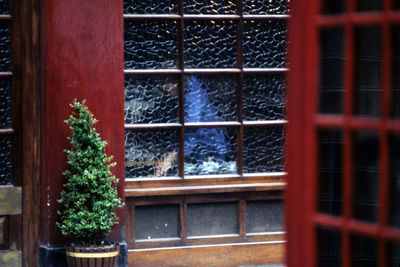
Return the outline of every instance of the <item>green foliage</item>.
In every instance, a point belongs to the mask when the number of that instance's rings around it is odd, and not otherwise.
[[[101,140],[99,135],[93,126],[97,121],[86,105],[84,99],[81,103],[76,100],[70,105],[74,110],[66,122],[71,130],[71,137],[67,137],[71,145],[71,149],[63,150],[67,155],[67,163],[70,167],[62,173],[66,178],[66,182],[61,193],[61,198],[57,201],[64,204],[65,209],[57,213],[61,216],[61,220],[55,224],[60,228],[62,234],[72,241],[84,245],[100,243],[111,230],[111,226],[119,222],[115,212],[115,208],[122,208],[123,204],[117,194],[117,187],[118,179],[113,176],[109,168],[114,166],[116,162],[111,162],[112,158],[107,156],[105,152],[106,142]]]

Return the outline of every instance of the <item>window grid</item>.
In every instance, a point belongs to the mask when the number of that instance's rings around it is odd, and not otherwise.
[[[315,33],[320,29],[341,26],[345,28],[345,55],[344,78],[345,83],[344,102],[344,115],[327,115],[317,114],[314,110],[314,119],[313,132],[322,129],[332,129],[341,130],[343,134],[342,167],[343,165],[342,184],[343,196],[342,215],[336,216],[318,213],[317,209],[313,209],[314,235],[319,227],[327,227],[341,231],[341,244],[342,266],[351,266],[352,259],[351,248],[351,236],[355,233],[374,238],[378,243],[377,252],[379,266],[387,266],[387,246],[390,241],[400,242],[400,229],[391,228],[388,224],[388,208],[389,184],[388,180],[389,152],[388,136],[392,133],[400,133],[400,121],[390,117],[391,74],[391,26],[400,23],[400,14],[392,10],[391,6],[395,1],[383,0],[383,7],[382,11],[367,13],[356,11],[356,0],[347,0],[347,10],[342,14],[326,15],[316,15],[323,5],[321,0],[315,7],[316,24]],[[354,103],[354,86],[355,66],[354,61],[355,53],[354,48],[355,44],[354,35],[357,26],[377,26],[381,28],[382,34],[381,45],[382,49],[381,80],[380,113],[376,118],[360,117],[355,114]],[[378,214],[377,223],[369,223],[354,219],[354,210],[353,205],[354,197],[353,156],[353,132],[361,130],[371,130],[378,135],[379,146],[378,159],[379,163],[378,188]],[[318,73],[318,57],[312,52],[315,70],[311,73]],[[318,182],[313,184],[312,192],[318,192]],[[312,102],[316,103],[317,95],[314,93]],[[314,257],[313,261],[315,266],[318,258]],[[314,243],[313,250],[319,246]],[[316,170],[312,177],[317,177]],[[317,47],[321,46],[316,39]],[[314,202],[318,198],[315,193]],[[318,159],[315,153],[313,159]],[[319,164],[314,163],[314,168]],[[317,138],[312,139],[316,142]],[[313,87],[316,88],[316,82]]]
[[[184,14],[184,0],[178,0],[178,14],[124,14],[124,21],[163,20],[174,20],[178,22],[178,69],[124,69],[125,76],[144,75],[174,74],[179,75],[178,123],[127,124],[125,124],[125,130],[142,129],[161,129],[166,128],[178,130],[179,134],[178,141],[179,146],[178,151],[178,175],[182,178],[188,175],[184,175],[184,130],[188,128],[197,127],[215,127],[228,126],[238,128],[237,163],[237,174],[243,178],[243,138],[244,128],[251,126],[260,127],[274,125],[286,125],[287,120],[243,121],[243,86],[244,74],[264,74],[281,73],[285,74],[288,70],[287,68],[245,68],[243,64],[242,38],[243,32],[243,22],[246,20],[255,20],[259,21],[278,20],[288,21],[289,15],[251,15],[243,14],[242,1],[237,1],[237,14],[231,15],[193,15]],[[184,122],[184,78],[186,74],[228,74],[227,73],[238,74],[238,79],[237,97],[238,107],[237,113],[238,117],[238,121],[232,121],[212,123],[196,123]],[[204,20],[208,21],[221,20],[232,20],[237,24],[236,68],[204,68],[196,69],[184,67],[184,30],[185,22],[193,21],[196,20]]]

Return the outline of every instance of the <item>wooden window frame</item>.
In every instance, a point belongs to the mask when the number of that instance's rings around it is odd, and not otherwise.
[[[288,170],[288,180],[286,204],[287,254],[286,261],[289,266],[317,266],[318,251],[316,230],[321,227],[337,230],[341,236],[341,266],[351,266],[351,235],[355,233],[374,238],[377,242],[378,266],[387,266],[387,241],[400,241],[400,230],[388,226],[388,173],[389,153],[387,137],[389,133],[400,133],[400,121],[390,118],[391,71],[391,37],[390,26],[394,23],[400,24],[400,12],[391,10],[392,0],[382,0],[383,6],[382,11],[370,12],[356,12],[356,0],[347,0],[345,14],[320,15],[322,1],[309,1],[307,6],[303,6],[302,1],[292,1],[292,16],[289,26],[289,58],[291,70],[288,76],[288,118],[289,122],[287,130]],[[380,116],[373,118],[360,117],[354,114],[354,28],[358,26],[376,26],[382,28],[382,48]],[[352,203],[354,199],[352,165],[353,144],[352,135],[355,130],[371,130],[377,133],[380,145],[379,152],[379,211],[377,223],[368,223],[354,219]],[[319,42],[318,35],[320,29],[340,26],[345,29],[344,100],[344,111],[342,115],[326,115],[318,114],[318,98]],[[318,146],[317,133],[319,129],[338,129],[343,133],[343,145],[342,160],[343,172],[342,183],[343,199],[342,212],[340,216],[329,215],[318,212]]]

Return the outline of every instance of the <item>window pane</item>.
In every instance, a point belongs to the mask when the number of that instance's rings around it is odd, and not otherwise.
[[[8,135],[1,135],[0,138],[0,185],[7,185],[12,183],[12,151],[12,137]]]
[[[379,166],[378,162],[379,156],[379,148],[378,137],[376,133],[366,132],[358,132],[354,134],[353,145],[353,159],[354,169],[353,173],[354,177],[354,215],[357,219],[376,223],[378,214],[378,178]]]
[[[274,232],[275,231],[283,231],[283,208],[281,200],[271,200],[269,201],[255,201],[247,202],[246,207],[246,228],[247,233]]]
[[[336,230],[323,228],[319,228],[317,231],[318,244],[317,249],[318,247],[318,266],[323,267],[340,267],[342,263],[341,254],[341,237],[340,232]]]
[[[286,57],[286,33],[287,31],[286,22],[281,20],[255,21],[253,20],[244,20],[243,45],[243,53],[244,67],[251,68],[283,68],[287,65],[285,63]]]
[[[135,240],[159,238],[163,238],[178,237],[179,205],[161,205],[157,206],[135,206]]]
[[[144,123],[158,123],[177,122],[178,98],[178,78],[173,76],[130,76],[125,77],[125,124]]]
[[[341,213],[343,199],[342,188],[342,175],[343,171],[342,166],[342,155],[343,139],[341,131],[331,130],[320,130],[319,135],[319,205],[319,211],[335,215],[340,215]]]
[[[368,237],[357,235],[353,235],[351,238],[351,249],[352,247],[351,255],[352,267],[377,267],[377,244],[376,240]]]
[[[378,11],[382,10],[382,0],[358,0],[357,3],[357,11]],[[397,0],[393,1],[396,2],[396,1]]]
[[[398,243],[389,243],[388,246],[388,259],[387,266],[392,267],[396,267],[400,266],[400,244]]]
[[[10,71],[11,69],[11,61],[10,38],[9,23],[5,22],[1,22],[0,25],[0,71]]]
[[[243,13],[246,14],[270,14],[279,15],[288,14],[289,9],[288,6],[288,0],[277,0],[269,1],[249,0],[244,0],[243,3]]]
[[[184,0],[184,13],[189,14],[235,14],[236,12],[237,5],[235,0],[221,0],[217,1],[209,0]]]
[[[248,127],[244,129],[243,148],[243,170],[245,173],[266,172],[280,172],[284,171],[283,163],[284,153],[284,138],[283,127],[278,126],[274,127],[270,127],[266,128],[262,127]]]
[[[400,47],[400,26],[396,25],[398,26],[393,26],[392,31],[392,55],[391,59],[392,71],[392,83],[391,110],[392,116],[398,119],[400,118],[400,104],[399,106],[400,100],[400,50],[397,48]]]
[[[208,204],[188,204],[187,209],[187,232],[188,236],[204,236],[211,235],[234,234],[238,233],[237,220],[238,217],[237,212],[237,203],[210,203]]]
[[[9,0],[0,0],[0,14],[10,14],[9,5]]]
[[[381,80],[381,44],[382,36],[380,27],[369,27],[367,28],[356,28],[355,33],[355,87],[355,101],[356,99],[355,108],[356,106],[355,113],[362,116],[379,116],[380,112],[380,102]]]
[[[124,13],[127,14],[172,14],[177,13],[178,9],[178,4],[176,0],[175,1],[171,0],[143,0],[139,1],[131,0],[124,0]]]
[[[184,36],[185,39],[184,44],[185,49],[184,53],[185,65],[186,68],[231,68],[236,67],[236,56],[237,28],[233,21],[194,21],[185,23]]]
[[[237,172],[236,160],[237,134],[237,130],[230,128],[201,128],[199,129],[185,129],[185,163],[184,167],[186,176],[187,175],[224,174],[235,173]]]
[[[342,113],[343,111],[344,74],[344,28],[329,28],[321,30],[320,35],[320,85],[319,108],[320,113]]]
[[[244,79],[243,92],[243,120],[280,120],[285,119],[285,95],[286,83],[284,74],[272,74],[270,75],[246,75]]]
[[[389,142],[390,156],[389,163],[390,171],[389,175],[390,175],[389,191],[390,197],[389,208],[390,224],[395,227],[400,227],[400,135],[391,135],[389,138]]]
[[[125,57],[125,69],[158,69],[156,68],[166,69],[177,68],[177,60],[178,56],[177,47],[178,30],[176,21],[165,20],[167,21],[125,21],[124,31]]]
[[[158,131],[143,131],[125,130],[125,174],[127,178],[143,177],[150,176],[174,176],[178,175],[177,151],[178,147],[177,142],[177,132],[175,131],[162,130]]]
[[[207,122],[228,121],[237,120],[237,77],[234,75],[191,75],[185,77],[185,102],[184,106],[185,112],[185,122]]]
[[[0,128],[3,129],[10,128],[12,127],[11,122],[12,124],[11,117],[11,83],[10,79],[4,78],[0,80]]]
[[[335,14],[344,13],[345,11],[346,5],[346,1],[344,0],[323,0],[322,9],[322,13],[325,14]]]

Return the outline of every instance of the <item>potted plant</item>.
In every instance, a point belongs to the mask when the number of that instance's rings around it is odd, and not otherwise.
[[[56,224],[68,241],[66,253],[69,266],[76,266],[75,262],[91,264],[95,266],[116,266],[120,246],[106,241],[106,237],[111,231],[111,227],[119,222],[115,212],[115,208],[123,208],[123,203],[118,196],[117,187],[118,179],[111,173],[110,168],[116,164],[105,152],[106,142],[101,140],[99,134],[93,126],[97,121],[86,105],[84,99],[81,104],[75,99],[71,105],[73,112],[66,121],[71,131],[71,135],[68,139],[72,148],[63,150],[67,156],[68,169],[62,172],[66,179],[59,201],[65,208],[57,213],[62,217]],[[108,261],[109,265],[105,265]]]

